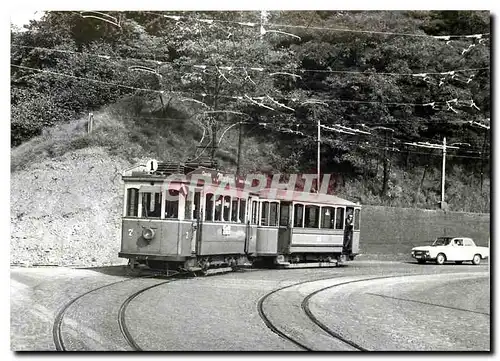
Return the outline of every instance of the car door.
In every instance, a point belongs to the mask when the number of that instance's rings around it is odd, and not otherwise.
[[[446,252],[446,257],[448,261],[452,261],[461,260],[460,255],[461,252],[459,244],[463,243],[462,242],[461,239],[453,239],[449,244],[447,247]]]
[[[462,261],[467,259],[466,255],[467,251],[466,247],[464,247],[464,240],[460,238],[456,238],[453,242],[454,242],[453,249],[453,258],[452,260],[458,261]]]
[[[470,239],[465,238],[463,242],[464,246],[463,247],[463,260],[472,260],[476,250],[475,248],[476,248],[472,240]]]

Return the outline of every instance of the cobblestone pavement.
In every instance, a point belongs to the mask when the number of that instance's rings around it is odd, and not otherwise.
[[[348,350],[346,346],[331,340],[306,318],[300,308],[301,301],[311,292],[343,279],[395,275],[431,275],[421,280],[434,280],[430,282],[409,281],[404,283],[377,282],[372,285],[360,283],[354,287],[335,288],[319,293],[310,299],[311,311],[332,328],[339,327],[347,333],[357,333],[361,344],[366,343],[367,348],[408,350],[429,349],[487,349],[489,344],[489,301],[488,266],[450,265],[440,266],[398,262],[354,261],[345,267],[321,269],[249,270],[207,277],[178,279],[145,292],[132,301],[127,309],[126,320],[129,329],[136,342],[145,350],[178,351],[264,350],[289,351],[300,350],[297,346],[273,333],[264,324],[258,313],[257,304],[260,298],[275,289],[303,281],[311,281],[329,277],[334,280],[316,282],[290,288],[287,292],[278,292],[267,300],[263,306],[271,321],[309,342],[313,349],[326,350]],[[55,350],[52,333],[55,315],[66,303],[85,292],[97,287],[130,277],[123,266],[97,269],[39,268],[11,268],[11,350]],[[69,350],[126,350],[130,349],[121,335],[117,320],[117,312],[122,302],[133,293],[152,284],[152,279],[131,279],[131,281],[108,287],[83,297],[68,309],[62,325],[63,337]],[[422,314],[427,312],[434,316],[432,340],[425,337]],[[441,329],[446,338],[438,348],[435,341]],[[463,274],[460,282],[450,276],[457,273]],[[379,323],[382,331],[376,332]],[[434,302],[444,307],[432,306]],[[449,293],[455,301],[450,302]],[[463,292],[464,285],[469,292]],[[459,309],[479,312],[467,312]]]

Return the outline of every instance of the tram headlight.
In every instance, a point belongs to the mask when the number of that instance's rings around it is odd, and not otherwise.
[[[151,228],[147,227],[144,227],[142,232],[142,236],[145,240],[149,241],[153,239],[155,235],[155,231]]]

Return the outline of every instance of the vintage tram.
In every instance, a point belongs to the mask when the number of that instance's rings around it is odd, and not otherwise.
[[[153,268],[170,268],[208,272],[214,269],[225,269],[260,262],[284,267],[335,266],[339,262],[343,247],[345,219],[348,214],[353,215],[352,248],[347,258],[352,260],[359,252],[361,205],[331,195],[270,188],[258,189],[238,179],[221,186],[222,181],[231,177],[202,164],[187,164],[156,163],[152,161],[125,171],[122,176],[124,187],[122,230],[120,257],[129,259],[131,265],[146,264]]]

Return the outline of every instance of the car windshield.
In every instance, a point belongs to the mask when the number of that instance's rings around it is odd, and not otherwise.
[[[448,245],[452,239],[451,237],[440,237],[436,239],[432,245],[433,246],[437,246]]]

